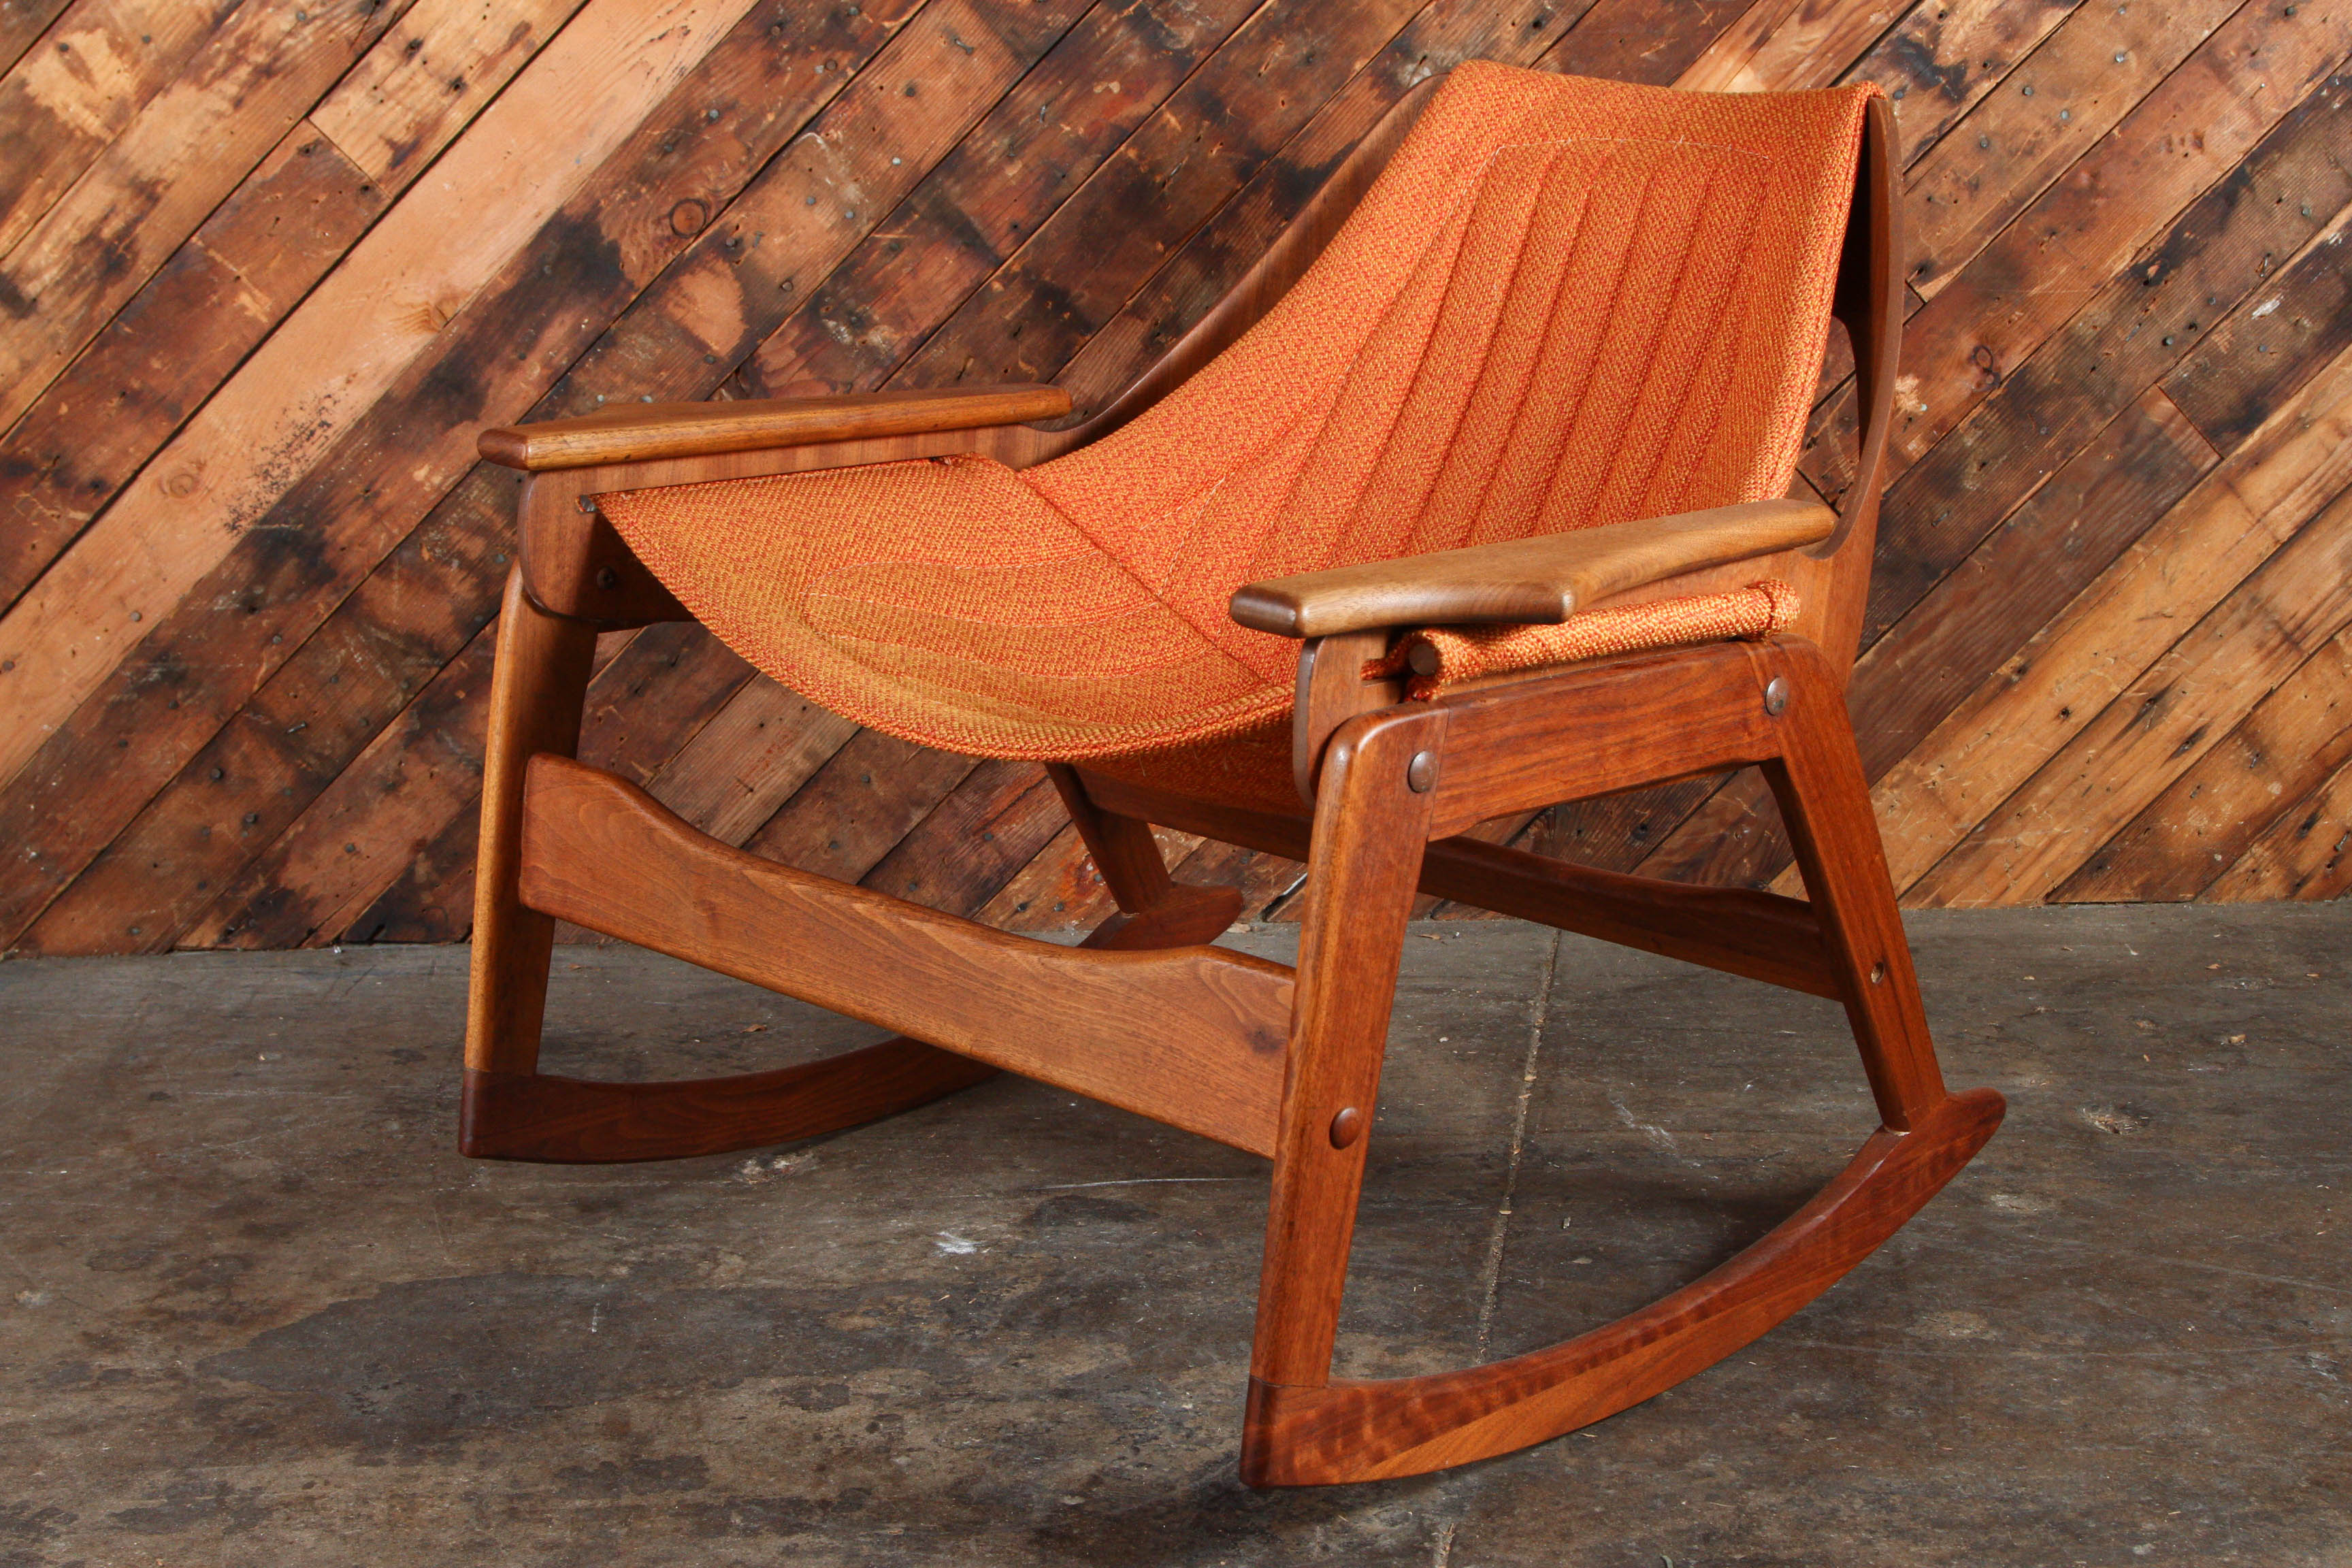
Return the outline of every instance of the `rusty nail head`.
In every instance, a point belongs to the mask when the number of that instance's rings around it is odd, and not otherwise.
[[[1329,1140],[1334,1149],[1345,1149],[1356,1142],[1363,1130],[1363,1115],[1358,1108],[1349,1107],[1339,1110],[1334,1117],[1329,1128]]]
[[[1767,685],[1764,694],[1764,708],[1768,714],[1777,716],[1786,710],[1790,695],[1789,686],[1784,677],[1775,676]]]
[[[1422,751],[1415,753],[1409,763],[1406,776],[1409,786],[1414,793],[1425,793],[1433,787],[1436,780],[1438,766],[1436,753],[1429,751]]]

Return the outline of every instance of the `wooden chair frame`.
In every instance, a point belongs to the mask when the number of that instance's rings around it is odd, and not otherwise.
[[[1270,1158],[1274,1173],[1241,1465],[1252,1485],[1320,1484],[1419,1473],[1519,1448],[1619,1411],[1716,1362],[1801,1307],[1899,1227],[1985,1143],[2003,1111],[1993,1091],[1948,1094],[1940,1078],[1843,699],[1866,586],[1899,321],[1894,128],[1883,102],[1872,107],[1835,308],[1854,347],[1864,420],[1857,481],[1822,542],[1637,582],[1618,597],[1687,592],[1771,573],[1799,584],[1808,617],[1789,634],[1489,678],[1419,702],[1358,673],[1390,631],[1360,623],[1303,637],[1294,732],[1301,808],[1289,815],[1188,798],[1070,765],[1049,770],[1120,911],[1076,950],[1038,942],[760,859],[700,835],[631,784],[573,761],[597,630],[687,616],[594,510],[594,497],[622,490],[971,450],[1035,463],[1115,428],[1234,340],[1306,269],[1419,111],[1417,94],[1369,137],[1239,288],[1110,409],[1061,432],[1016,424],[1067,411],[1055,388],[660,407],[490,433],[484,452],[530,472],[520,502],[521,557],[504,600],[486,770],[460,1144],[478,1157],[563,1161],[656,1160],[756,1146],[845,1128],[912,1108],[1009,1068]],[[1640,1312],[1556,1346],[1459,1373],[1369,1383],[1331,1379],[1332,1350],[1406,920],[1423,891],[1843,1002],[1883,1123],[1842,1173],[1798,1213],[1726,1264]],[[894,1039],[824,1062],[739,1077],[629,1085],[561,1078],[536,1070],[552,939],[562,918],[899,1031]],[[1811,900],[1637,879],[1560,863],[1463,836],[1477,821],[1559,802],[1748,764],[1763,768],[1790,830]],[[1236,893],[1174,883],[1148,823],[1303,859],[1310,868],[1297,969],[1206,946],[1239,912]]]

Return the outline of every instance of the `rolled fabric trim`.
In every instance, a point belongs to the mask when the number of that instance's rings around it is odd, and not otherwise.
[[[1787,628],[1798,612],[1801,598],[1793,586],[1777,580],[1763,580],[1738,590],[1602,607],[1576,614],[1558,625],[1433,627],[1409,632],[1383,658],[1366,663],[1366,679],[1381,679],[1409,673],[1408,696],[1427,701],[1446,686],[1484,676],[1692,643],[1765,637]]]

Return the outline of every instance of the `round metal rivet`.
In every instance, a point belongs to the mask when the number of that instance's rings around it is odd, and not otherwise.
[[[1765,710],[1770,715],[1777,716],[1786,710],[1790,692],[1785,678],[1774,677],[1766,687],[1763,700]]]
[[[1433,787],[1437,776],[1438,762],[1435,752],[1424,751],[1415,753],[1409,763],[1406,777],[1410,788],[1416,793],[1425,793]]]
[[[1362,1132],[1364,1120],[1361,1111],[1352,1106],[1341,1110],[1334,1117],[1329,1128],[1329,1140],[1334,1149],[1345,1149],[1356,1142]]]

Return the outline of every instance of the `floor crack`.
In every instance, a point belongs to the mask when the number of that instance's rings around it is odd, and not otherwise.
[[[1531,1010],[1528,1043],[1514,1113],[1504,1189],[1490,1236],[1484,1269],[1475,1344],[1481,1362],[1486,1358],[1507,1230],[1514,1205],[1517,1182],[1522,1161],[1527,1123],[1539,1053],[1562,938],[1556,931],[1545,958],[1541,978]]]

